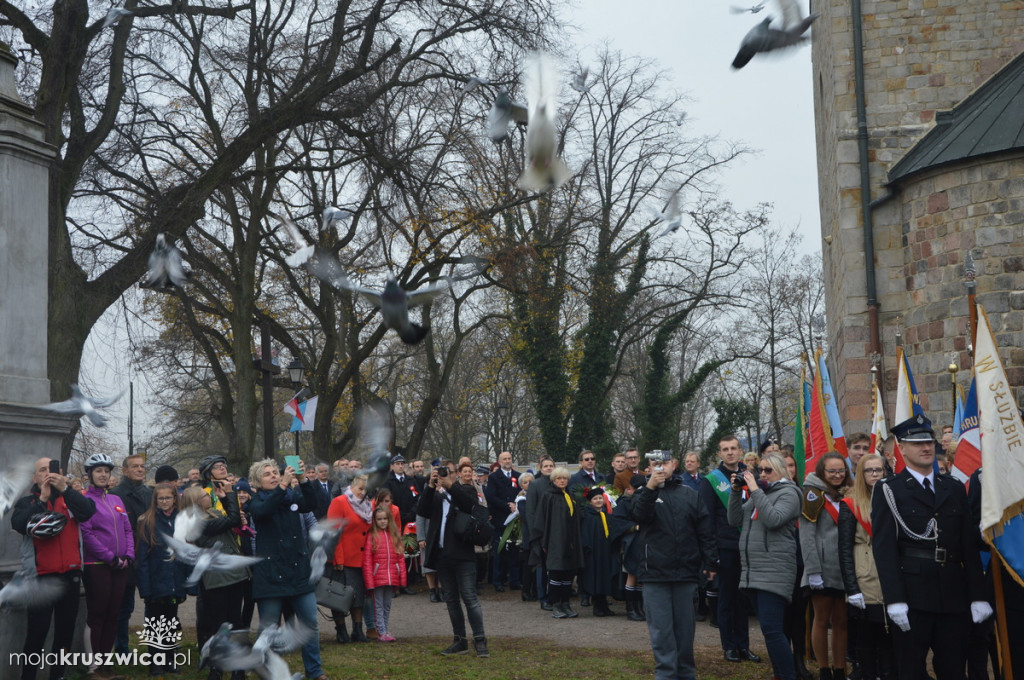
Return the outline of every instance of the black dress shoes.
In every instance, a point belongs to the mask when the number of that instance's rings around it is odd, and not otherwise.
[[[743,660],[738,650],[725,650],[723,654],[724,658],[726,661],[739,663]]]
[[[748,649],[738,650],[738,653],[741,659],[752,662],[757,663],[761,662],[762,659]]]

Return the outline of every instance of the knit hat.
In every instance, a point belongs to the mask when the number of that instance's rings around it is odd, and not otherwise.
[[[174,482],[178,481],[179,476],[175,468],[169,465],[161,465],[156,469],[155,476],[155,483]]]

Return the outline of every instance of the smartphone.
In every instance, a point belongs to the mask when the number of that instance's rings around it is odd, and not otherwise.
[[[57,459],[51,459],[49,462],[49,473],[60,474],[60,461]]]
[[[286,467],[291,466],[297,475],[299,473],[300,461],[300,457],[296,455],[285,455],[284,458]]]

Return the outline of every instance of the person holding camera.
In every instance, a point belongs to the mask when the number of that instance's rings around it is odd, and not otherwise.
[[[800,489],[792,482],[784,459],[776,453],[767,453],[760,459],[758,480],[749,468],[733,476],[728,512],[729,524],[741,529],[739,544],[742,568],[740,587],[746,590],[756,604],[757,614],[776,678],[780,680],[796,680],[795,662],[784,629],[786,606],[792,597],[797,569],[797,540],[796,527],[802,504]],[[743,489],[749,490],[749,495],[744,502]]]
[[[651,644],[656,664],[655,680],[692,680],[695,676],[694,644],[695,626],[695,612],[693,604],[699,581],[712,579],[717,569],[718,555],[712,518],[698,494],[683,484],[680,476],[676,474],[676,460],[671,457],[655,467],[647,484],[636,491],[633,498],[631,517],[640,527],[637,541],[641,558],[638,579],[643,585],[643,597]]]
[[[426,539],[427,553],[424,565],[436,571],[441,584],[443,600],[447,607],[453,633],[453,643],[441,653],[446,656],[466,653],[469,649],[466,634],[466,617],[468,617],[474,638],[474,649],[478,657],[489,657],[482,611],[476,592],[476,556],[473,543],[460,536],[454,529],[456,512],[471,513],[478,500],[475,486],[460,483],[448,467],[442,466],[433,470],[417,506],[417,513],[429,520]],[[459,597],[467,610],[464,617]]]

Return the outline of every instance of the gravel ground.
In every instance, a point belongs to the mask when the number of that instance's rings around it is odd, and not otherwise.
[[[589,608],[580,608],[578,599],[573,600],[572,607],[581,613],[578,619],[555,620],[535,602],[522,602],[519,590],[496,593],[490,585],[481,587],[480,599],[483,607],[485,627],[488,637],[533,637],[559,641],[563,644],[586,648],[644,649],[648,646],[646,625],[642,622],[631,622],[626,619],[624,603],[612,601],[611,608],[620,616],[595,618]],[[420,584],[415,595],[402,595],[393,601],[391,616],[391,634],[397,638],[430,635],[450,636],[450,626],[445,605],[441,603],[430,603],[425,585]],[[719,633],[706,622],[697,622],[695,647],[714,650],[720,649]],[[751,650],[767,659],[764,643],[756,619],[749,620]],[[195,626],[195,600],[191,598],[179,608],[179,617],[184,627],[190,628]],[[142,603],[137,599],[130,630],[133,636],[143,625]],[[321,633],[333,635],[333,623],[320,616]]]

